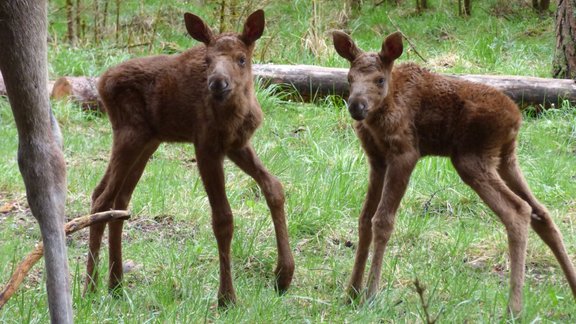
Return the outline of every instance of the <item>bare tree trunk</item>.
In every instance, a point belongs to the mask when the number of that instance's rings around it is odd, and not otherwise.
[[[75,17],[76,25],[75,23],[76,29],[76,38],[77,40],[81,40],[82,39],[81,30],[82,32],[81,25],[81,0],[76,0],[76,12]]]
[[[241,19],[240,14],[241,10],[239,4],[237,0],[230,0],[229,5],[229,14],[228,21],[233,22],[235,22],[233,26],[228,25],[227,31],[237,30],[241,30],[242,25],[243,27],[243,22]]]
[[[94,8],[94,43],[98,45],[100,38],[100,32],[99,27],[100,21],[99,2],[98,0],[94,0],[93,6]]]
[[[225,26],[226,15],[225,14],[226,4],[226,0],[221,0],[220,5],[219,27],[219,33],[223,33],[226,27]]]
[[[462,0],[458,0],[458,15],[461,16],[462,14]]]
[[[552,74],[554,78],[561,78],[576,79],[576,41],[572,35],[575,35],[576,31],[576,16],[574,10],[576,6],[576,0],[559,0],[556,15],[556,48],[554,57]]]
[[[102,24],[102,28],[104,33],[106,33],[107,20],[108,12],[109,0],[105,0],[104,3],[103,13]]]
[[[116,17],[115,36],[115,41],[117,44],[119,39],[120,21],[120,5],[121,1],[120,0],[116,0]]]
[[[464,15],[469,16],[471,16],[471,0],[464,0]]]
[[[74,46],[76,45],[76,37],[74,25],[74,9],[73,5],[72,0],[66,0],[66,5],[65,3],[66,8],[67,24],[67,36],[69,45]]]
[[[540,13],[544,12],[549,10],[550,0],[532,0],[532,6],[534,10]]]

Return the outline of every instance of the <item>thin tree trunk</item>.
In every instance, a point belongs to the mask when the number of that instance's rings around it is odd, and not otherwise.
[[[66,8],[67,24],[67,36],[69,45],[74,46],[76,45],[76,37],[74,25],[74,9],[73,5],[72,0],[66,0],[66,5],[65,3]]]
[[[576,79],[576,41],[573,35],[576,35],[576,16],[574,10],[576,7],[576,0],[559,0],[556,15],[556,48],[553,63],[553,69],[552,74],[554,78]]]
[[[76,38],[77,40],[81,40],[82,38],[81,31],[82,33],[81,24],[81,0],[76,0],[76,12],[75,17],[76,25],[75,23],[76,29]]]
[[[460,17],[463,13],[462,12],[462,0],[458,0],[458,14]]]
[[[99,2],[98,0],[94,0],[93,6],[94,8],[94,43],[97,44],[99,43],[100,37],[99,25],[100,21]]]
[[[225,23],[226,17],[225,13],[226,5],[226,0],[221,0],[220,5],[219,27],[219,33],[220,33],[224,32],[225,28]]]
[[[540,13],[544,12],[548,10],[549,10],[550,0],[532,0],[532,6],[534,10]]]
[[[469,16],[471,16],[471,0],[464,0],[464,15]]]
[[[229,16],[227,20],[234,23],[234,25],[228,25],[227,27],[227,31],[238,30],[240,30],[242,25],[243,25],[241,20],[240,15],[239,5],[237,0],[230,0],[229,5]]]
[[[105,0],[104,3],[103,13],[102,24],[102,28],[105,34],[106,32],[107,20],[108,12],[109,0]]]
[[[116,0],[116,17],[115,36],[115,41],[117,44],[119,39],[120,21],[120,5],[121,1],[120,0]]]

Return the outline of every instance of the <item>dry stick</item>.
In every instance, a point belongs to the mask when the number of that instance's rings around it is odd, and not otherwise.
[[[17,267],[6,286],[0,294],[0,310],[3,307],[15,292],[33,266],[43,255],[44,250],[42,241],[36,245],[33,251],[29,253]],[[84,228],[95,224],[118,220],[125,220],[130,218],[130,213],[126,211],[117,211],[113,210],[111,211],[101,212],[76,218],[65,224],[64,227],[66,235],[71,234]]]
[[[428,308],[428,302],[425,301],[424,296],[425,286],[421,285],[418,279],[415,279],[414,284],[417,292],[420,297],[421,302],[426,319],[426,323],[429,324],[433,324],[435,323],[437,319],[431,319]]]
[[[397,31],[401,33],[404,39],[406,39],[406,40],[410,46],[414,51],[416,55],[422,59],[425,63],[428,63],[428,61],[420,55],[421,54],[417,51],[415,46],[410,40],[393,21],[388,14],[387,17],[388,18],[390,22]]]

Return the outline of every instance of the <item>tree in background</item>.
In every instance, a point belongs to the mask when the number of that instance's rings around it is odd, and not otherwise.
[[[532,5],[533,9],[540,13],[541,13],[545,12],[549,10],[550,0],[532,0]]]
[[[416,0],[416,8],[419,12],[428,8],[427,0]]]
[[[464,0],[464,4],[462,7],[462,0],[458,0],[458,11],[459,15],[468,16],[472,15],[471,14],[471,0]]]
[[[553,69],[552,73],[554,78],[563,78],[576,79],[576,41],[573,37],[576,33],[576,18],[574,10],[576,6],[576,0],[558,0],[558,5],[556,13],[556,48],[553,63]]]

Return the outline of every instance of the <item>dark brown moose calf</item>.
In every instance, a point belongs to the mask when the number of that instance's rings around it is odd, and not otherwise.
[[[102,75],[98,88],[113,129],[113,145],[109,164],[103,178],[92,195],[92,213],[112,209],[125,209],[150,157],[162,142],[192,142],[195,147],[197,164],[212,210],[212,225],[219,249],[220,271],[219,306],[236,302],[231,273],[230,254],[233,225],[232,211],[226,196],[223,163],[226,156],[257,181],[263,192],[271,213],[275,229],[278,249],[278,263],[275,271],[277,288],[281,293],[290,286],[294,269],[294,262],[289,245],[284,208],[284,195],[281,183],[267,171],[257,156],[249,140],[262,120],[262,112],[254,93],[251,60],[255,42],[262,35],[264,28],[264,12],[258,9],[248,17],[241,34],[231,33],[213,35],[209,27],[198,17],[189,13],[184,15],[187,32],[202,44],[177,55],[140,58],[130,60],[110,69]],[[109,289],[115,289],[121,284],[122,272],[121,234],[123,221],[109,223],[110,274]],[[90,252],[87,263],[86,290],[94,290],[97,277],[97,265],[104,226],[93,226],[90,231]]]
[[[407,187],[411,173],[420,157],[430,155],[449,156],[460,176],[498,216],[505,226],[508,235],[511,270],[509,310],[516,314],[521,311],[528,229],[529,224],[551,249],[561,266],[576,297],[576,274],[564,246],[562,238],[547,210],[531,193],[518,165],[516,154],[516,139],[521,123],[521,114],[517,106],[504,94],[489,86],[444,77],[430,72],[414,64],[402,64],[393,70],[393,64],[403,51],[401,33],[393,33],[385,39],[379,53],[364,52],[357,47],[349,35],[336,30],[333,34],[335,50],[352,64],[347,77],[351,88],[348,103],[349,112],[354,119],[356,132],[368,157],[370,169],[368,192],[359,219],[359,240],[354,267],[348,289],[350,297],[355,298],[362,294],[362,280],[370,245],[374,244],[373,259],[368,277],[367,298],[373,297],[378,291],[384,250],[393,230],[396,212]]]

